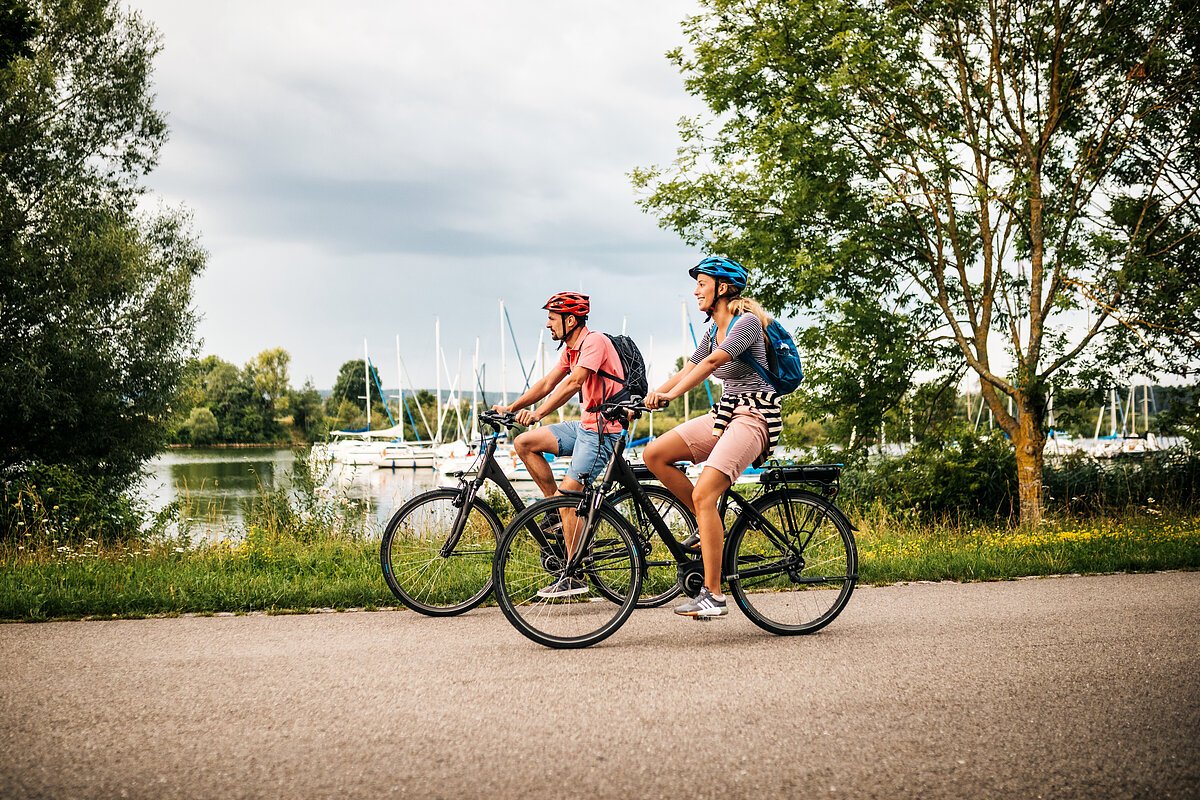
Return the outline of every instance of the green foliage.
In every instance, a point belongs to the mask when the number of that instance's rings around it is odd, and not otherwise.
[[[324,415],[324,402],[311,379],[308,379],[300,390],[290,390],[288,405],[292,413],[294,428],[303,433],[306,440],[310,442],[327,433],[328,429]]]
[[[198,445],[204,445],[211,444],[219,439],[220,431],[220,425],[212,411],[205,407],[196,407],[191,410],[186,425],[186,433],[191,442]]]
[[[11,474],[0,483],[0,542],[16,543],[26,547],[48,547],[81,543],[88,539],[112,542],[139,538],[142,524],[141,510],[121,491],[122,487],[75,471],[70,466],[33,464]]]
[[[266,351],[242,369],[215,356],[208,356],[188,363],[181,386],[172,404],[175,421],[174,441],[185,444],[244,443],[280,442],[286,438],[277,416],[280,398],[260,389],[262,370],[258,367],[264,356],[276,357],[281,353],[286,366],[287,352],[280,349]],[[198,436],[194,423],[196,418],[205,419],[204,411],[211,415],[216,424],[215,430],[205,422],[202,436]]]
[[[262,351],[246,364],[245,371],[247,377],[257,392],[263,395],[272,408],[277,412],[287,411],[290,384],[288,370],[290,355],[285,349],[278,347]]]
[[[1185,387],[1169,387],[1164,391],[1166,408],[1157,418],[1165,435],[1177,435],[1185,437],[1194,451],[1200,451],[1200,383]]]
[[[1140,458],[1095,459],[1081,454],[1073,454],[1045,469],[1044,480],[1051,508],[1074,514],[1089,515],[1120,512],[1130,509],[1165,509],[1173,512],[1193,510],[1200,501],[1200,453],[1175,450],[1147,454]]]
[[[0,171],[0,353],[0,466],[34,474],[41,464],[56,464],[116,492],[133,483],[143,462],[160,449],[167,436],[165,417],[193,342],[192,284],[206,260],[180,212],[139,213],[140,179],[153,166],[166,133],[164,118],[152,107],[151,60],[158,50],[157,34],[135,14],[125,12],[112,2],[8,2],[0,6]]]
[[[914,372],[930,370],[949,380],[970,368],[985,382],[997,423],[1038,467],[1044,442],[1038,436],[1051,375],[1076,383],[1084,372],[1128,379],[1128,371],[1188,370],[1200,355],[1200,286],[1194,278],[1200,220],[1196,196],[1200,188],[1200,6],[1181,0],[1119,0],[1100,4],[943,2],[879,3],[868,0],[701,0],[701,12],[684,23],[689,45],[672,53],[688,89],[708,104],[712,118],[681,121],[679,155],[671,166],[635,170],[642,206],[688,242],[737,258],[752,268],[752,289],[773,311],[803,311],[812,324],[797,337],[807,357],[806,408],[814,419],[831,414],[839,440],[870,439],[902,397]],[[1082,311],[1091,312],[1087,328],[1077,324]],[[1040,503],[1025,512],[1035,522]]]
[[[911,513],[923,519],[954,517],[991,520],[1008,518],[1015,508],[1016,474],[1012,450],[1001,435],[978,437],[966,435],[954,441],[943,442],[928,440],[917,445],[901,456],[870,460],[861,455],[848,458],[839,501],[854,507],[864,507],[876,501],[895,513]]]
[[[330,496],[322,489],[328,478],[328,465],[315,469],[309,458],[310,448],[295,449],[295,458],[289,473],[271,487],[260,483],[256,491],[242,502],[244,534],[252,546],[272,543],[291,542],[306,544],[328,540],[355,540],[367,534],[363,524],[366,501]]]
[[[338,409],[344,401],[356,406],[365,416],[366,409],[365,364],[363,358],[344,362],[341,367],[331,393],[327,400],[327,408],[332,411]],[[370,393],[373,399],[377,401],[378,369],[372,364]]]
[[[962,430],[949,439],[926,438],[901,456],[868,457],[863,451],[823,455],[846,463],[838,502],[861,513],[876,505],[892,514],[929,522],[948,520],[1003,522],[1012,517],[1018,504],[1013,451],[998,430],[978,436]],[[1049,512],[1062,515],[1126,514],[1135,511],[1190,513],[1200,501],[1200,454],[1173,449],[1136,458],[1098,459],[1081,453],[1047,463],[1042,471]]]

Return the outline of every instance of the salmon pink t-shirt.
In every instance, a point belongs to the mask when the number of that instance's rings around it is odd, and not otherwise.
[[[601,377],[600,371],[624,378],[624,372],[619,356],[610,339],[602,333],[594,333],[585,327],[579,340],[579,348],[564,347],[557,365],[569,373],[578,365],[592,371],[582,386],[582,428],[597,432],[599,423],[604,422],[604,433],[619,433],[622,429],[620,423],[605,420],[596,412],[587,411],[614,396],[622,387],[621,383]]]

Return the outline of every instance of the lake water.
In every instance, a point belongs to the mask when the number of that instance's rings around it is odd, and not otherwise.
[[[190,511],[190,524],[198,538],[219,538],[239,534],[244,502],[258,491],[260,486],[270,489],[290,486],[295,456],[293,450],[257,448],[169,450],[147,464],[148,475],[140,491],[152,511],[161,510],[178,498]],[[370,533],[379,534],[395,509],[416,494],[437,487],[440,475],[434,470],[394,470],[363,466],[331,465],[323,483],[328,495],[365,501],[363,526]],[[540,496],[533,484],[518,485],[518,493],[531,497]]]

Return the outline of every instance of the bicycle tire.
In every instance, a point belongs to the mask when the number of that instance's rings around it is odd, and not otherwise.
[[[739,607],[753,623],[770,632],[779,635],[810,634],[829,624],[847,604],[857,581],[857,551],[850,522],[831,502],[810,492],[793,489],[782,489],[762,496],[750,505],[770,522],[770,530],[746,514],[741,515],[730,537],[725,554],[730,591]]]
[[[585,532],[589,546],[577,577],[586,590],[571,597],[547,598],[538,594],[564,576],[565,552],[560,524],[570,524],[571,515],[561,516],[564,511],[576,511],[579,499],[559,496],[539,501],[518,514],[501,535],[492,568],[496,599],[506,617],[525,637],[550,648],[581,648],[596,644],[617,631],[633,611],[641,582],[640,556],[635,537],[627,522],[607,504],[600,508],[592,531]],[[622,594],[615,604],[600,589],[610,593],[617,586]]]
[[[678,596],[683,591],[678,582],[678,563],[668,549],[659,541],[656,529],[642,517],[641,508],[632,508],[632,491],[622,488],[606,499],[636,530],[643,546],[642,555],[644,564],[641,594],[636,603],[636,608],[651,608],[663,605]],[[681,543],[697,531],[695,518],[683,503],[665,487],[643,484],[642,489],[671,532],[676,541]]]
[[[380,546],[380,563],[386,583],[394,595],[409,609],[431,616],[454,616],[473,609],[486,599],[492,588],[491,564],[497,542],[503,526],[493,509],[478,499],[472,501],[462,535],[453,552],[444,557],[441,552],[460,509],[455,503],[461,499],[462,491],[447,488],[432,490],[413,497],[394,513],[385,529]]]

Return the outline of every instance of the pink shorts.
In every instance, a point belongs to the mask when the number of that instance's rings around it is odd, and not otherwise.
[[[679,434],[689,449],[694,463],[705,462],[705,466],[715,468],[727,476],[733,483],[762,452],[768,443],[768,426],[760,411],[747,406],[740,406],[735,409],[732,420],[719,437],[713,435],[714,416],[710,413],[693,419],[674,428],[673,432]]]

